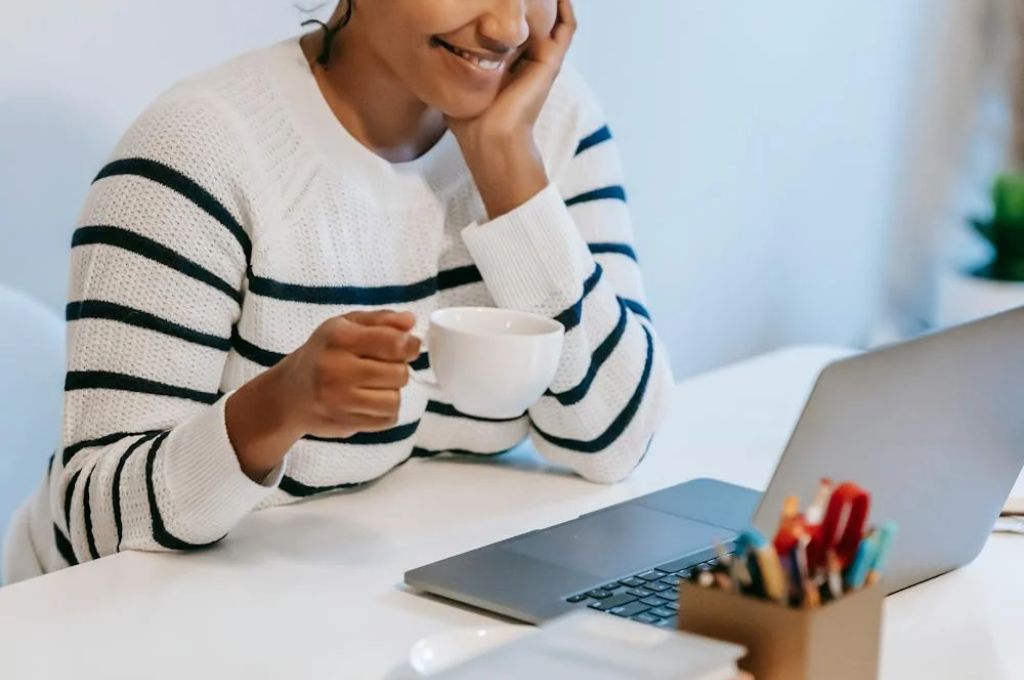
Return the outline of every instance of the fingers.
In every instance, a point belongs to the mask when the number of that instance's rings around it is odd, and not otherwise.
[[[351,312],[343,317],[362,326],[387,326],[400,331],[408,332],[415,326],[416,318],[411,312],[400,312],[389,310]]]
[[[552,40],[560,49],[563,56],[568,50],[578,26],[574,9],[571,0],[558,0],[558,18],[552,33]]]
[[[417,358],[420,352],[420,340],[409,333],[387,325],[363,325],[347,317],[337,317],[325,323],[321,330],[326,335],[325,342],[328,348],[345,350],[359,357],[404,364]]]
[[[394,389],[373,389],[357,388],[352,391],[351,413],[387,420],[391,424],[397,422],[401,399],[399,391]]]
[[[400,389],[406,386],[409,380],[409,367],[407,363],[389,362],[370,359],[357,358],[351,372],[355,383],[364,388],[392,390]]]

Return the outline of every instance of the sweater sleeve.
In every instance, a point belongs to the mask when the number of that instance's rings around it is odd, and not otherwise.
[[[593,104],[580,118],[580,133],[574,154],[552,184],[518,209],[487,223],[468,227],[462,235],[497,306],[549,315],[564,323],[566,334],[561,363],[550,389],[529,411],[532,439],[539,452],[551,461],[571,468],[589,480],[609,483],[625,478],[643,457],[667,404],[673,379],[666,354],[647,313],[617,152],[610,133],[600,120],[599,110]]]
[[[49,474],[50,506],[58,552],[70,565],[126,549],[175,550],[197,548],[220,539],[275,487],[283,470],[256,484],[242,472],[227,433],[220,385],[234,324],[238,317],[251,241],[248,228],[253,208],[247,199],[254,179],[246,161],[246,147],[229,110],[209,94],[178,88],[163,96],[131,127],[93,184],[72,239],[68,320],[68,363],[65,385],[62,448],[54,455]]]

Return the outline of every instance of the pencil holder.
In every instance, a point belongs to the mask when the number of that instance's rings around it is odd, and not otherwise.
[[[756,680],[874,680],[878,673],[883,591],[877,584],[855,592],[817,608],[791,608],[769,601],[683,582],[679,587],[679,630],[744,645],[749,653],[739,664],[742,669],[753,674]]]

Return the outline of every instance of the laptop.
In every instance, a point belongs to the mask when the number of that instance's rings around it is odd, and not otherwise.
[[[699,478],[550,527],[525,534],[406,572],[404,581],[413,588],[533,624],[585,607],[661,626],[675,626],[676,585],[694,569],[713,564],[715,540],[728,546],[740,531],[752,524],[769,537],[775,532],[784,498],[793,493],[810,500],[822,477],[855,482],[872,492],[872,520],[894,519],[900,526],[883,581],[888,592],[898,591],[966,564],[979,554],[1024,464],[1024,307],[974,322],[828,364],[819,376],[765,493],[715,480]]]

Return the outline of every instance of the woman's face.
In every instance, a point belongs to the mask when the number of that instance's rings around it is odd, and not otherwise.
[[[360,33],[379,57],[419,100],[453,118],[472,118],[478,116],[493,102],[509,70],[535,36],[550,36],[557,16],[557,0],[355,0],[355,9],[349,29]]]

